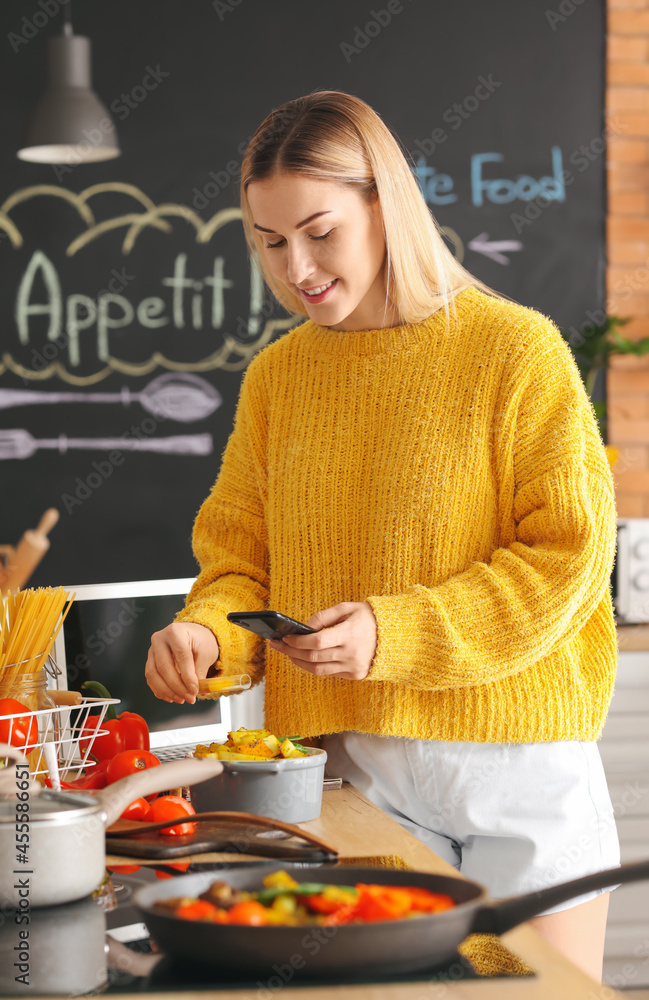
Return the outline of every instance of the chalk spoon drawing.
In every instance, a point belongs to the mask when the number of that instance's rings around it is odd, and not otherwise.
[[[203,419],[211,415],[222,404],[222,397],[216,388],[199,376],[187,373],[166,373],[152,380],[140,392],[134,392],[125,386],[118,392],[40,392],[36,390],[0,389],[0,410],[28,405],[75,403],[121,404],[127,407],[132,402],[138,402],[151,415],[180,422],[189,423]]]
[[[46,439],[36,439],[24,429],[0,430],[0,460],[31,458],[38,450],[58,450],[61,455],[72,449],[98,450],[143,451],[191,456],[211,454],[213,449],[213,440],[211,434],[185,435],[144,439],[122,437],[112,438],[70,438],[64,435]]]

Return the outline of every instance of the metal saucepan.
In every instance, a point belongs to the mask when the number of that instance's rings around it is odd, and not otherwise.
[[[29,908],[72,902],[90,894],[100,883],[105,871],[105,829],[119,818],[126,806],[136,798],[179,786],[196,784],[221,773],[221,762],[213,759],[195,759],[187,758],[147,769],[116,782],[97,793],[43,791],[33,786],[27,801],[23,790],[15,789],[18,794],[8,795],[11,784],[16,785],[14,768],[10,766],[13,782],[7,782],[5,774],[1,784],[4,797],[0,797],[0,904]],[[0,743],[0,755],[19,763],[25,762],[24,756],[13,747]]]
[[[105,910],[93,899],[86,899],[58,907],[53,911],[47,908],[29,911],[28,915],[4,908],[0,925],[0,997],[18,997],[29,994],[75,996],[100,991],[107,983],[106,926]]]
[[[224,925],[178,918],[154,907],[156,901],[180,896],[197,897],[217,878],[243,890],[254,891],[262,887],[263,869],[191,874],[138,889],[133,900],[157,944],[172,958],[205,963],[233,972],[259,975],[269,974],[277,966],[287,966],[298,975],[321,976],[355,972],[367,966],[386,974],[410,972],[442,966],[457,957],[457,947],[470,933],[502,934],[553,906],[591,891],[649,878],[649,860],[604,871],[525,895],[494,903],[480,884],[451,876],[367,868],[318,868],[308,872],[301,866],[282,865],[296,880],[351,885],[361,882],[398,886],[416,886],[450,895],[459,905],[443,913],[406,920],[347,925],[336,927],[310,926],[293,927]],[[277,864],[265,870],[276,870]]]

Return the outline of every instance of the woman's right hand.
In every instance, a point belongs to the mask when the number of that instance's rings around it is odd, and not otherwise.
[[[145,669],[146,682],[156,696],[168,702],[195,704],[199,679],[205,678],[210,667],[216,663],[219,655],[219,647],[216,638],[209,628],[196,623],[186,622],[175,622],[153,634]]]

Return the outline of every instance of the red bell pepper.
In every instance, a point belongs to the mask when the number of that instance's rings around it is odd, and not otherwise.
[[[360,919],[358,900],[340,907],[322,919],[322,924],[326,926],[338,926],[355,922]]]
[[[89,790],[102,789],[106,787],[108,783],[106,771],[108,760],[93,767],[86,773],[70,782],[60,781],[62,790]],[[45,778],[45,783],[48,788],[53,788],[52,784],[49,778]]]
[[[410,895],[412,912],[427,913],[435,913],[444,911],[453,908],[456,904],[453,898],[446,894],[440,893],[434,893],[428,890],[417,887],[408,887],[404,890]]]
[[[411,897],[407,890],[399,887],[359,883],[356,887],[360,893],[357,905],[358,918],[364,922],[399,920],[411,911]]]
[[[318,895],[303,896],[301,901],[305,903],[313,912],[325,915],[329,915],[335,913],[339,910],[349,908],[350,904],[349,902],[344,903],[338,900],[328,898],[320,894]]]
[[[95,736],[90,755],[98,761],[106,761],[112,759],[116,754],[125,750],[149,750],[150,744],[148,726],[143,717],[135,713],[125,711],[116,716],[114,706],[110,705],[100,727],[108,731],[103,735]],[[85,753],[98,727],[98,717],[91,717],[84,727],[79,744],[81,752]],[[103,685],[95,681],[85,682],[83,687],[99,697],[110,698],[110,694]]]

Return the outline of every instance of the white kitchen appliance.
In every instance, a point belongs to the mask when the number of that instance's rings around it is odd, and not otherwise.
[[[62,690],[74,685],[80,676],[101,682],[121,704],[116,706],[117,712],[128,710],[143,715],[149,724],[151,749],[162,761],[178,758],[195,749],[197,743],[224,742],[232,725],[229,697],[187,705],[170,704],[156,699],[146,684],[144,671],[151,634],[169,624],[184,605],[186,596],[194,582],[194,577],[74,586],[66,586],[66,590],[76,597],[52,651],[59,671],[55,685]]]
[[[631,518],[618,518],[618,525],[616,562],[613,579],[613,595],[616,612],[619,620],[626,623],[636,623],[649,622],[649,519]]]

